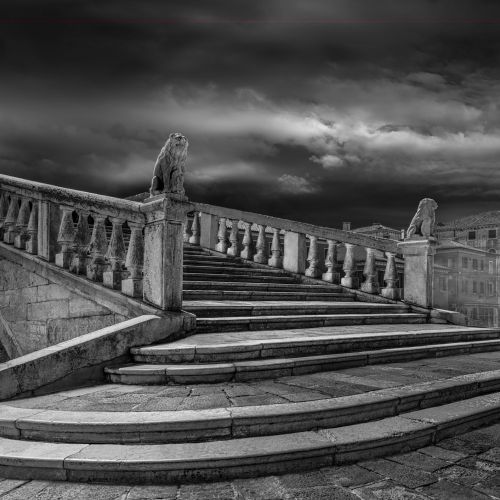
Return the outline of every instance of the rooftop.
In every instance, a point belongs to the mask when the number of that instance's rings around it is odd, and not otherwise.
[[[500,225],[500,209],[495,211],[490,211],[472,215],[457,219],[437,226],[436,229],[439,232],[450,230],[460,230],[475,229],[479,227],[498,226]]]

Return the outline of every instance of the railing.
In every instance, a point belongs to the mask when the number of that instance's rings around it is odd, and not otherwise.
[[[396,256],[398,252],[398,242],[394,240],[382,239],[348,231],[324,227],[248,212],[204,204],[194,203],[195,209],[185,227],[184,241],[258,263],[304,275],[331,283],[337,283],[352,289],[359,289],[370,294],[379,294],[386,298],[394,300],[401,298],[401,290],[398,285]],[[377,260],[385,260],[384,278],[385,286],[381,288],[377,274]],[[358,278],[358,261],[364,261],[362,283]],[[344,276],[340,279],[338,255],[343,254],[342,268]]]
[[[0,174],[0,237],[3,242],[58,266],[76,275],[83,275],[91,280],[135,298],[139,298],[162,309],[180,310],[182,303],[182,229],[188,204],[166,197],[161,197],[150,203],[140,203],[32,182]]]

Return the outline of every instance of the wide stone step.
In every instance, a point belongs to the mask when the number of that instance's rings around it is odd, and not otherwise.
[[[409,311],[408,307],[402,304],[388,304],[353,302],[309,301],[229,301],[196,301],[184,300],[183,309],[194,314],[199,318],[228,317],[261,316],[313,315],[317,316],[335,314],[359,314],[388,313],[404,313]]]
[[[436,407],[411,412],[377,421],[312,431],[195,443],[163,444],[88,444],[85,440],[81,443],[26,442],[18,439],[0,438],[0,465],[2,476],[11,478],[128,483],[179,483],[229,479],[247,476],[267,475],[344,464],[415,449],[434,444],[445,438],[497,420],[500,416],[500,393],[494,393]]]
[[[309,328],[329,326],[396,323],[424,323],[428,320],[426,314],[406,313],[364,313],[354,314],[321,314],[271,315],[232,317],[214,317],[197,319],[196,333],[238,331],[301,328]]]
[[[217,439],[229,439],[315,430],[319,428],[337,427],[365,422],[487,394],[500,390],[500,370],[496,370],[391,388],[372,391],[362,394],[304,402],[219,408],[200,410],[131,412],[42,410],[34,408],[16,407],[16,402],[0,404],[0,436],[26,440],[74,443],[82,442],[93,443],[164,443],[193,442]]]
[[[236,290],[188,290],[184,289],[183,294],[184,300],[248,300],[281,301],[285,300],[300,301],[354,301],[355,295],[348,293],[317,293],[304,291],[290,292],[268,291]]]
[[[192,272],[201,272],[209,274],[221,273],[222,274],[243,274],[251,276],[253,275],[264,276],[272,276],[276,275],[287,276],[289,275],[282,270],[269,268],[270,269],[260,269],[244,266],[240,266],[234,265],[230,266],[222,265],[188,265],[184,264],[183,268],[185,272],[189,273]]]
[[[193,265],[227,265],[231,266],[252,267],[249,263],[232,258],[228,257],[219,257],[207,255],[201,255],[197,256],[191,255],[184,255],[183,263]]]
[[[239,360],[261,359],[343,353],[367,350],[485,340],[500,339],[500,329],[464,328],[444,328],[432,330],[396,331],[372,333],[338,333],[333,326],[323,332],[318,329],[310,333],[308,329],[292,331],[288,336],[277,336],[282,331],[274,332],[275,338],[262,338],[262,335],[251,335],[260,332],[232,332],[225,334],[210,334],[196,335],[174,342],[134,348],[131,349],[135,363],[198,363],[229,362]],[[204,340],[210,336],[210,341]]]
[[[132,364],[119,367],[105,368],[109,381],[113,383],[154,385],[159,384],[176,384],[217,383],[235,381],[244,381],[292,376],[378,364],[391,363],[482,352],[496,351],[500,349],[500,339],[489,340],[382,349],[356,352],[297,357],[260,359],[254,360],[203,364],[199,363],[173,364]]]
[[[184,271],[184,280],[191,281],[212,281],[235,282],[252,282],[275,283],[280,283],[287,284],[298,283],[298,279],[290,276],[282,275],[264,275],[253,273],[233,273],[235,274],[217,273],[189,272]]]
[[[335,294],[340,292],[343,294],[355,295],[336,285],[318,285],[302,284],[295,281],[291,283],[273,282],[275,283],[257,282],[248,280],[240,282],[226,281],[214,281],[208,284],[206,280],[195,280],[190,276],[188,280],[185,273],[183,284],[184,291],[199,290],[207,290],[207,286],[212,292],[217,290],[261,292],[263,291],[272,292],[279,292],[328,293]]]

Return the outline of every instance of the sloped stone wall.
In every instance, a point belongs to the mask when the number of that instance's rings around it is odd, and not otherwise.
[[[97,297],[93,300],[37,274],[24,268],[20,265],[5,259],[0,259],[0,342],[11,358],[59,343],[128,319],[99,304]]]

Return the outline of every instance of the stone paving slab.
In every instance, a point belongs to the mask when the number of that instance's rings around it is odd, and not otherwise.
[[[122,500],[315,500],[474,500],[494,500],[500,498],[500,475],[497,469],[485,469],[484,463],[494,467],[497,463],[479,460],[479,456],[489,457],[488,453],[496,447],[492,446],[480,453],[472,447],[464,447],[461,453],[452,451],[439,445],[426,447],[410,454],[398,455],[347,466],[330,466],[311,472],[197,484],[141,486],[96,484],[0,479],[0,499],[5,500]],[[500,441],[500,423],[459,436],[463,443],[472,442],[479,436],[488,436],[495,442]],[[458,458],[467,464],[458,469],[455,464]],[[464,484],[463,477],[468,477],[468,483]],[[437,457],[442,463],[436,462]]]
[[[435,381],[446,378],[500,369],[500,352],[496,352],[428,359],[381,365],[374,365],[306,375],[282,377],[271,381],[267,380],[235,383],[206,384],[194,384],[183,386],[152,386],[107,384],[61,392],[56,394],[26,399],[8,401],[9,406],[52,410],[97,411],[167,411],[188,408],[194,410],[207,408],[207,399],[204,395],[211,394],[220,407],[232,407],[247,406],[249,401],[241,396],[251,396],[260,397],[261,404],[277,404],[294,402],[298,399],[302,401],[310,401],[365,393],[370,391],[407,385],[425,381]]]

